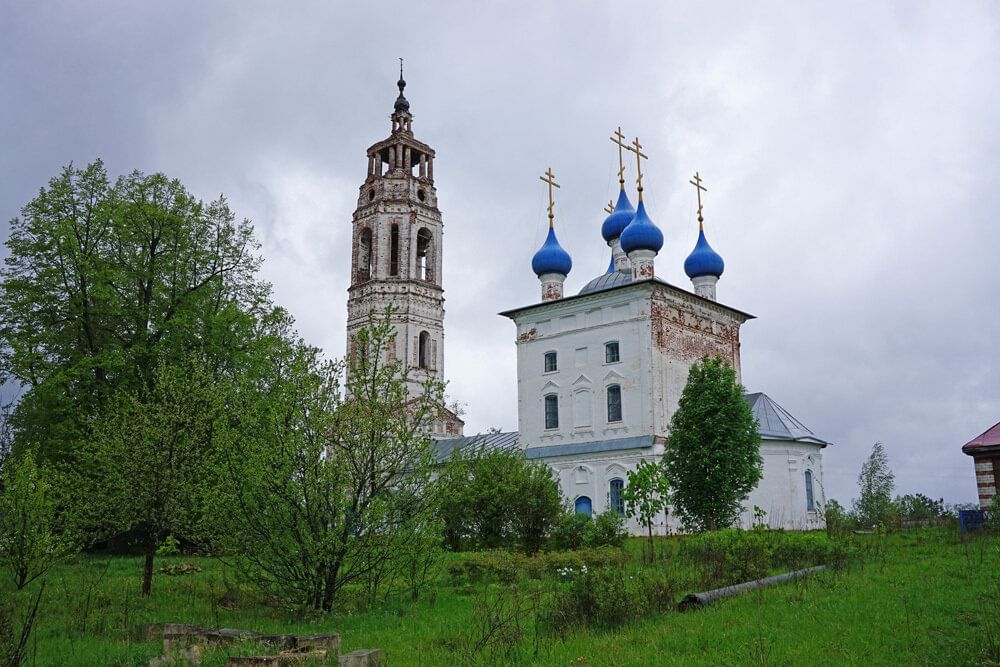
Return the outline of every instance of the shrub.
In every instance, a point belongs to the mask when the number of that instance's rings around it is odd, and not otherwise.
[[[676,597],[674,587],[662,571],[646,568],[605,567],[580,571],[570,578],[567,584],[558,588],[539,614],[539,622],[542,628],[552,632],[564,633],[568,629],[576,627],[601,628],[613,628],[653,613],[665,611],[674,607]]]
[[[588,515],[565,512],[560,518],[551,531],[547,547],[553,550],[572,550],[581,548],[584,544],[584,540],[592,521]]]
[[[603,547],[543,553],[528,557],[515,552],[499,551],[479,552],[462,554],[448,564],[447,570],[454,584],[461,585],[488,582],[511,583],[517,581],[521,575],[534,579],[557,575],[560,570],[580,571],[585,568],[591,570],[613,567],[621,568],[629,562],[630,556],[623,550],[608,546]]]
[[[606,546],[622,548],[627,533],[624,527],[624,518],[613,510],[607,510],[599,515],[586,526],[583,537],[583,544],[588,547],[601,547]]]

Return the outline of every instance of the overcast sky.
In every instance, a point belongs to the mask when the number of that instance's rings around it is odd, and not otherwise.
[[[727,262],[718,290],[720,301],[759,316],[742,327],[743,380],[749,390],[766,392],[832,445],[825,453],[827,495],[846,503],[856,495],[856,475],[874,440],[885,442],[900,492],[921,492],[958,503],[977,499],[972,463],[960,446],[1000,419],[1000,285],[996,261],[1000,242],[1000,7],[995,2],[805,3],[524,2],[43,2],[6,0],[0,12],[0,240],[7,238],[10,218],[64,165],[103,158],[111,173],[163,171],[206,200],[224,192],[236,213],[255,222],[277,301],[292,311],[305,338],[337,357],[344,348],[351,215],[367,165],[365,147],[388,135],[400,55],[404,58],[415,135],[436,149],[435,182],[445,223],[446,369],[450,395],[467,405],[467,431],[517,428],[514,329],[497,311],[538,301],[539,287],[529,263],[545,229],[545,191],[537,176],[551,166],[559,181],[556,225],[575,263],[566,287],[571,294],[607,267],[608,251],[599,234],[603,207],[616,192],[617,154],[608,137],[617,126],[641,140],[649,157],[643,178],[650,215],[667,237],[655,268],[660,278],[689,289],[681,266],[698,233],[690,175],[700,170],[707,186],[705,213],[708,239]]]

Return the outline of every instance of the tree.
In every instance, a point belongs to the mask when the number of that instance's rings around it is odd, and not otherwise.
[[[58,523],[56,492],[36,464],[32,453],[27,452],[6,464],[0,474],[2,481],[0,485],[0,563],[9,573],[17,590],[20,590],[45,573],[50,567],[75,550],[77,544]]]
[[[396,567],[398,554],[424,538],[432,522],[436,501],[430,479],[435,450],[428,434],[431,422],[442,414],[443,385],[429,380],[418,397],[406,394],[407,369],[398,360],[390,360],[388,350],[395,334],[387,315],[359,331],[352,343],[353,354],[345,361],[325,362],[317,349],[293,341],[263,361],[258,376],[248,375],[234,388],[229,426],[219,446],[221,460],[207,518],[222,549],[236,556],[245,573],[279,593],[322,610],[332,610],[341,590],[383,567]]]
[[[213,429],[223,407],[218,386],[200,359],[192,356],[184,363],[160,365],[155,371],[148,391],[141,394],[121,391],[114,397],[94,433],[93,445],[87,449],[100,474],[89,478],[89,490],[84,495],[99,495],[104,502],[85,504],[80,509],[96,513],[81,520],[94,532],[127,532],[138,528],[143,536],[145,556],[141,593],[145,598],[151,594],[155,550],[169,534],[193,535],[199,521],[200,499],[205,493],[208,480],[206,469],[212,459]]]
[[[642,459],[638,463],[635,471],[627,471],[627,483],[622,493],[628,517],[638,517],[640,523],[647,528],[648,538],[648,557],[651,563],[654,558],[653,523],[657,515],[666,511],[670,484],[662,465]]]
[[[891,498],[894,487],[894,476],[890,468],[884,447],[880,442],[876,442],[868,458],[862,466],[858,479],[859,491],[859,498],[855,501],[854,510],[860,524],[866,526],[873,526],[886,523],[892,508]]]
[[[50,459],[71,459],[75,449],[90,439],[90,428],[113,395],[124,389],[140,396],[151,388],[159,364],[181,360],[194,348],[211,358],[213,369],[226,369],[248,340],[233,335],[246,333],[246,328],[230,326],[245,313],[261,316],[270,309],[268,285],[255,277],[260,261],[250,222],[237,223],[223,198],[206,205],[192,196],[180,183],[161,174],[145,175],[136,171],[111,183],[101,161],[80,169],[68,166],[13,219],[7,246],[10,253],[0,274],[0,379],[7,376],[27,388],[13,412],[17,449],[34,448],[41,464]],[[85,469],[89,462],[81,458],[72,463]]]
[[[901,519],[913,521],[921,521],[935,519],[946,516],[948,512],[945,508],[943,498],[935,500],[921,493],[897,496],[893,502],[895,511]]]
[[[693,530],[712,530],[732,525],[741,510],[741,504],[762,477],[762,459],[759,452],[760,440],[756,421],[743,395],[745,390],[736,380],[735,371],[720,357],[711,358],[706,355],[689,369],[688,380],[672,419],[663,464],[672,485],[673,506],[686,528]]]
[[[444,524],[446,545],[453,550],[516,547],[529,554],[538,551],[565,511],[562,494],[557,480],[548,466],[527,460],[521,451],[504,449],[483,450],[474,443],[452,454],[441,471],[438,481],[441,498],[440,515]]]

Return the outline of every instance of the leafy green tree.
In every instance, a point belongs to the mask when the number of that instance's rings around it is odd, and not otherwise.
[[[17,590],[21,590],[66,556],[76,550],[76,542],[59,524],[56,491],[45,474],[37,465],[32,453],[28,452],[9,462],[3,467],[0,488],[0,564],[10,575]]]
[[[519,450],[494,449],[483,451],[472,444],[452,455],[441,471],[438,481],[441,497],[440,515],[444,523],[446,544],[451,550],[517,547],[529,554],[540,549],[565,510],[558,481],[548,466],[527,460]]]
[[[26,388],[15,409],[16,449],[34,448],[41,464],[48,458],[70,458],[76,448],[90,439],[90,428],[113,395],[125,389],[138,396],[151,389],[160,363],[175,363],[196,348],[211,359],[213,368],[228,369],[245,344],[247,328],[232,326],[244,315],[262,316],[270,309],[268,285],[255,277],[260,263],[250,222],[237,222],[223,198],[206,205],[191,195],[180,182],[160,174],[146,175],[136,172],[111,182],[100,160],[80,169],[69,165],[28,203],[11,223],[7,257],[0,275],[0,378],[9,377]],[[77,468],[89,465],[82,457],[72,462]]]
[[[859,497],[854,504],[854,511],[860,524],[866,526],[873,526],[886,523],[893,509],[891,497],[894,486],[894,476],[889,466],[888,460],[884,447],[880,442],[875,442],[868,458],[862,466],[858,479],[859,491]]]
[[[948,512],[945,508],[943,498],[935,500],[921,493],[897,496],[893,502],[896,512],[901,519],[913,521],[919,521],[935,519],[946,516]]]
[[[662,512],[666,512],[670,487],[669,481],[662,465],[641,459],[634,470],[627,471],[627,482],[622,492],[628,517],[638,517],[640,523],[647,528],[648,542],[648,557],[651,562],[654,558],[653,524],[657,516]]]
[[[94,515],[80,518],[94,534],[124,532],[139,529],[143,537],[145,554],[141,593],[144,597],[151,594],[154,560],[157,548],[169,534],[194,536],[209,478],[207,468],[212,459],[214,426],[223,409],[218,383],[213,380],[204,364],[195,356],[182,363],[160,365],[154,372],[151,387],[143,394],[121,391],[114,396],[96,430],[88,451],[99,473],[90,477],[88,491],[77,495],[100,496],[102,502],[81,504],[79,512],[92,511]]]
[[[762,476],[762,459],[759,452],[760,440],[756,421],[743,395],[745,390],[736,380],[735,371],[720,357],[711,358],[706,355],[689,369],[688,380],[672,419],[663,464],[673,488],[673,506],[686,528],[694,530],[712,530],[729,526],[736,520],[743,502]]]
[[[406,394],[407,368],[387,355],[395,332],[387,317],[362,328],[353,341],[353,355],[345,362],[324,362],[318,350],[295,341],[263,360],[257,377],[250,373],[236,386],[230,406],[231,422],[219,445],[222,460],[206,516],[219,547],[236,556],[245,573],[277,592],[323,610],[332,610],[342,588],[352,583],[360,583],[372,572],[399,562],[397,555],[425,537],[437,503],[430,482],[434,453],[433,444],[428,435],[430,424],[443,413],[443,385],[429,380],[418,397]]]

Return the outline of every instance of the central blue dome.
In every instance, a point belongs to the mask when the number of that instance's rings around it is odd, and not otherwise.
[[[659,252],[663,245],[663,234],[659,229],[650,219],[645,210],[644,202],[640,200],[633,219],[621,233],[621,247],[627,253],[641,249]]]
[[[724,262],[721,256],[712,249],[706,239],[703,229],[699,230],[699,236],[695,247],[684,263],[684,269],[689,278],[694,278],[707,275],[720,277],[724,270]]]
[[[560,245],[555,234],[554,229],[550,226],[546,240],[532,258],[532,269],[536,275],[553,274],[568,275],[572,267],[572,261],[570,256]]]
[[[622,188],[617,202],[612,212],[605,220],[602,225],[601,231],[602,235],[606,242],[610,243],[615,239],[619,237],[624,229],[631,221],[635,214],[635,210],[632,206],[628,198],[624,189]]]

